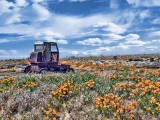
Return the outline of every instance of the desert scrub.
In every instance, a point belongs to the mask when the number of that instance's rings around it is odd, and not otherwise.
[[[63,110],[62,108],[66,109],[70,111],[75,108],[76,105],[74,104],[77,104],[77,99],[75,100],[76,97],[79,93],[79,95],[83,95],[84,97],[80,99],[79,103],[78,101],[79,107],[82,107],[82,104],[86,104],[93,101],[92,100],[94,95],[90,93],[94,86],[94,79],[92,78],[96,78],[94,76],[88,73],[79,73],[80,75],[78,79],[77,80],[77,75],[69,74],[69,76],[67,76],[67,80],[58,81],[61,83],[53,85],[56,86],[56,90],[52,91],[51,92],[49,98],[50,96],[49,104],[48,102],[47,108],[45,107],[42,109],[44,114],[50,119],[57,118],[59,117],[56,113]]]
[[[5,119],[9,119],[18,114],[21,118],[26,118],[27,116],[25,115],[29,114],[32,116],[28,116],[28,119],[33,119],[33,115],[34,117],[34,119],[42,118],[43,117],[42,115],[41,108],[47,104],[49,97],[48,99],[49,94],[50,94],[48,89],[45,89],[50,87],[52,87],[45,84],[42,84],[42,85],[37,88],[39,89],[37,89],[32,92],[29,90],[17,89],[19,90],[12,92],[14,93],[5,92],[1,94],[0,104],[1,104],[2,109],[1,109],[2,114],[1,114],[0,118],[3,117]]]
[[[7,89],[1,93],[0,106],[0,112],[4,111],[2,119],[4,116],[11,117],[19,115],[23,118],[28,119],[59,119],[66,118],[67,115],[69,119],[95,119],[101,116],[100,118],[111,119],[139,119],[138,116],[141,118],[145,115],[150,117],[149,119],[154,117],[157,118],[159,117],[160,104],[159,91],[160,82],[155,79],[160,76],[157,76],[157,73],[150,76],[149,77],[148,72],[150,75],[151,69],[149,72],[145,69],[127,68],[119,66],[118,70],[114,72],[113,76],[107,77],[101,76],[101,74],[97,75],[90,72],[76,72],[76,74],[70,73],[65,74],[57,73],[49,73],[45,75],[36,74],[32,74],[23,76],[18,76],[14,82],[7,83],[9,89]],[[2,85],[0,89],[5,89]],[[6,83],[2,81],[3,85]],[[150,79],[154,77],[154,80]],[[34,112],[36,108],[37,112]]]
[[[8,87],[14,86],[16,82],[16,78],[10,77],[2,79],[0,81],[0,92],[1,94],[4,90],[8,90],[10,88]]]
[[[0,70],[0,73],[9,73],[16,72],[16,70],[12,69],[7,69],[3,70],[4,69]]]

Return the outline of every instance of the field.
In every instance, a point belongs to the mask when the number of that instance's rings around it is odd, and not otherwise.
[[[112,57],[106,57],[102,56],[98,57],[74,58],[62,59],[60,62],[64,64],[69,64],[75,69],[75,73],[65,73],[67,74],[59,73],[35,74],[27,74],[21,73],[22,68],[28,64],[29,64],[27,60],[16,60],[0,61],[0,119],[3,120],[58,120],[66,120],[116,120],[114,119],[120,120],[124,119],[125,120],[156,120],[160,119],[160,63],[156,61],[159,55],[154,55],[155,61],[153,62],[149,61],[150,56],[141,56],[122,56],[117,59],[112,59]],[[143,59],[143,61],[137,60],[128,60],[132,58],[133,59],[138,58]]]

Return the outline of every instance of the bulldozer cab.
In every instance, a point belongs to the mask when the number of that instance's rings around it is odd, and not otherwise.
[[[53,42],[36,42],[34,46],[34,52],[31,53],[30,59],[31,63],[42,62],[58,62],[59,60],[59,52],[58,48],[57,43]]]

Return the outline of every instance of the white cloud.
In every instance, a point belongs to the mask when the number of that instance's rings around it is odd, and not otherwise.
[[[110,8],[113,9],[117,9],[119,6],[118,1],[116,0],[110,0]]]
[[[68,41],[63,39],[63,36],[62,35],[58,33],[54,33],[50,31],[45,31],[42,33],[38,33],[34,35],[25,35],[17,37],[13,39],[0,39],[0,43],[5,43],[17,41],[24,41],[30,39],[28,40],[43,41],[57,42],[59,44],[68,44]]]
[[[0,50],[0,55],[8,55],[8,54],[6,50]]]
[[[129,34],[124,37],[125,41],[124,42],[119,44],[119,46],[117,46],[117,48],[128,49],[131,47],[142,46],[150,43],[151,42],[147,41],[146,42],[138,39],[141,37],[137,34],[131,34],[133,33]]]
[[[66,40],[56,40],[57,43],[62,44],[68,44],[68,41]]]
[[[42,33],[41,32],[42,35],[50,37],[55,39],[56,38],[60,38],[60,39],[65,37],[61,34],[56,32],[48,31],[49,30],[45,31]]]
[[[160,24],[160,18],[157,18],[155,19],[150,23],[155,24]]]
[[[78,44],[84,45],[97,46],[101,45],[103,43],[101,39],[99,38],[91,38],[81,41],[77,41]]]
[[[95,50],[99,51],[110,51],[111,49],[111,47],[99,47],[99,48]]]
[[[49,41],[58,42],[60,44],[68,44],[67,40],[62,39],[64,38],[62,34],[54,32],[47,30],[45,31],[39,31],[41,32],[37,31],[39,32],[32,34],[34,33],[30,33],[29,35],[29,33],[25,35],[21,36],[20,36],[14,41],[19,41],[22,40],[20,41],[31,39],[32,40],[45,41]]]
[[[83,2],[88,0],[68,0],[71,2]]]
[[[160,36],[160,31],[153,31],[155,32],[150,32],[149,35],[149,37],[153,37]]]
[[[29,5],[27,4],[29,3],[25,0],[15,0],[17,6],[22,7]]]
[[[15,5],[11,2],[6,1],[8,0],[1,0],[0,3],[0,13],[5,13],[3,12],[7,13],[5,12],[11,12],[11,10],[9,8],[14,6]]]
[[[150,17],[150,11],[148,10],[144,10],[140,12],[139,16],[142,20],[146,18]]]
[[[10,53],[13,54],[17,54],[19,52],[16,50],[10,50]]]
[[[19,14],[14,14],[6,20],[6,24],[10,24],[14,23],[19,22],[21,21],[21,17],[20,19],[21,15]]]
[[[47,1],[45,0],[31,0],[31,2],[35,3],[39,3]]]
[[[102,36],[109,37],[108,39],[113,40],[120,40],[124,38],[125,37],[117,34],[109,33],[111,34],[105,34]]]
[[[59,48],[60,53],[60,57],[68,57],[72,55],[80,55],[81,51],[80,53],[79,50],[69,49]]]
[[[132,40],[124,42],[125,45],[136,46],[142,46],[148,43],[145,42],[140,40]]]
[[[97,31],[102,30],[105,32],[109,32],[109,34],[114,34],[118,36],[109,35],[111,36],[109,37],[115,39],[113,40],[118,40],[120,36],[117,35],[125,32],[130,27],[132,23],[132,19],[134,19],[134,15],[130,12],[124,12],[117,16],[117,13],[110,15],[112,14],[95,14],[87,16],[79,16],[63,15],[52,13],[44,6],[42,4],[38,4],[38,2],[42,2],[41,0],[36,0],[37,2],[33,3],[30,7],[30,5],[18,9],[12,17],[9,17],[12,19],[7,20],[3,20],[6,22],[8,21],[7,25],[0,27],[0,33],[5,33],[18,34],[16,33],[35,36],[37,35],[44,34],[44,31],[51,31],[55,33],[57,33],[63,36],[64,37],[60,37],[60,39],[65,39],[78,38],[92,35],[94,36],[99,35],[101,34]],[[118,22],[123,18],[127,18],[127,20],[125,23],[121,24]],[[27,24],[20,24],[21,21],[26,21],[30,23],[29,25]],[[47,39],[52,39],[48,35]],[[17,24],[13,24],[17,22],[20,22]],[[23,30],[20,29],[23,28]],[[103,34],[100,35],[103,36]]]
[[[0,59],[5,58],[15,58],[15,55],[19,52],[16,50],[4,50],[0,49]]]
[[[105,39],[101,41],[104,42],[102,43],[106,45],[107,44],[108,45],[115,42],[119,42],[116,40],[109,39]]]
[[[155,39],[157,40],[152,40],[151,43],[160,43],[160,39]]]
[[[144,1],[140,0],[127,0],[129,4],[133,5],[137,7],[142,6],[147,7],[151,7],[160,6],[160,0],[142,0]]]
[[[1,7],[0,8],[0,33],[11,34],[24,34],[20,37],[16,37],[19,39],[0,39],[0,43],[11,42],[9,41],[30,40],[41,40],[54,41],[60,44],[69,44],[67,40],[69,39],[78,38],[80,39],[82,37],[87,38],[92,37],[89,39],[76,42],[83,45],[102,46],[96,49],[98,51],[92,50],[85,53],[89,55],[91,51],[94,54],[98,54],[104,51],[109,51],[117,49],[121,50],[125,50],[131,47],[142,46],[148,45],[148,42],[140,40],[140,36],[137,34],[129,34],[135,28],[131,28],[134,23],[138,21],[134,20],[137,16],[142,19],[144,19],[151,16],[152,11],[144,10],[140,13],[139,8],[138,10],[134,9],[129,9],[117,11],[113,10],[113,12],[103,13],[99,13],[91,14],[87,16],[70,15],[58,14],[50,11],[47,7],[47,0],[16,0],[16,2],[9,2],[6,0],[1,0],[0,3]],[[130,4],[137,6],[158,6],[158,3],[157,1],[155,5],[155,0],[148,1],[146,0],[142,1],[138,0],[128,0]],[[118,0],[110,0],[110,9],[116,9],[119,7]],[[60,0],[62,1],[79,2],[83,2],[88,0]],[[119,45],[111,47],[103,47],[106,45],[114,43]],[[159,19],[157,18],[151,23],[155,24],[159,23]],[[77,52],[82,53],[76,50],[72,50],[71,54],[76,54]],[[154,37],[160,34],[152,32]],[[118,40],[125,41],[121,44],[117,44],[121,41]],[[128,35],[124,36],[127,31]],[[23,24],[19,23],[23,20]],[[83,46],[89,49],[89,47]],[[25,22],[28,23],[30,24],[25,24]],[[155,41],[150,41],[155,43]],[[53,1],[57,2],[58,0]],[[150,3],[150,5],[147,4]],[[156,30],[151,30],[154,31]]]
[[[53,39],[51,40],[46,40],[49,42],[55,42],[59,44],[68,44],[68,41],[66,40],[59,40]]]
[[[129,34],[125,36],[125,39],[129,41],[130,40],[136,40],[140,38],[141,37],[137,34]]]
[[[28,57],[28,55],[24,55],[24,53],[23,54],[19,54],[19,52],[17,50],[0,50],[0,59],[19,59],[19,58],[27,58]],[[18,54],[18,55],[17,54]]]
[[[88,0],[68,0],[70,2],[83,2]],[[58,2],[62,2],[67,1],[67,0],[58,0]]]
[[[86,56],[91,55],[95,55],[95,56],[103,54],[103,53],[111,51],[113,48],[111,47],[105,46],[107,47],[101,47],[94,49],[89,50],[82,52],[82,55],[88,55]]]
[[[126,30],[125,26],[119,25],[114,23],[108,22],[98,22],[94,25],[93,26],[93,27],[98,28],[102,28],[102,30],[113,33],[118,34],[124,33]]]
[[[48,9],[47,9],[43,6],[39,4],[36,3],[32,4],[33,5],[27,7],[26,9],[22,9],[22,10],[21,14],[24,16],[22,18],[27,21],[34,22],[40,21],[44,21],[49,20],[52,15],[51,14]]]
[[[80,53],[77,51],[71,51],[71,54],[76,55]]]
[[[158,46],[148,46],[145,48],[153,50],[158,49]]]
[[[107,34],[103,36],[108,37],[107,39],[93,38],[89,38],[81,41],[77,41],[77,43],[81,45],[96,46],[100,46],[113,43],[113,42],[117,42],[122,39],[126,37],[124,37],[119,35],[113,34]]]
[[[21,20],[20,16],[22,16],[17,12],[19,12],[21,8],[20,8],[15,4],[17,3],[9,2],[6,0],[1,0],[0,3],[1,7],[0,8],[0,21],[1,19],[0,25],[2,25],[11,24],[16,22],[20,22]]]
[[[10,42],[10,40],[4,39],[0,39],[0,43],[5,43]]]
[[[125,50],[129,49],[130,47],[127,45],[121,43],[117,46],[115,46],[115,49],[118,48]]]
[[[38,33],[32,36],[35,40],[45,40],[51,42],[57,42],[59,44],[68,44],[68,41],[67,40],[63,40],[63,35],[62,34],[50,31],[46,30],[48,31],[41,32],[43,33]]]
[[[124,26],[117,25],[113,23],[108,23],[107,27],[102,30],[113,32],[111,33],[115,33],[120,34],[125,32],[127,30],[122,27]]]

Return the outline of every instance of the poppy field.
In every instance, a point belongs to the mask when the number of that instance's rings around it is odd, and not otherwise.
[[[131,64],[130,65],[124,64],[120,64],[116,62],[113,64],[102,63],[97,63],[93,64],[88,60],[61,60],[61,64],[62,63],[68,64],[75,69],[75,73],[58,73],[36,74],[26,74],[18,72],[16,68],[3,71],[1,74],[0,83],[0,119],[3,120],[108,120],[156,120],[160,119],[160,68],[154,69],[144,67],[138,68]]]

